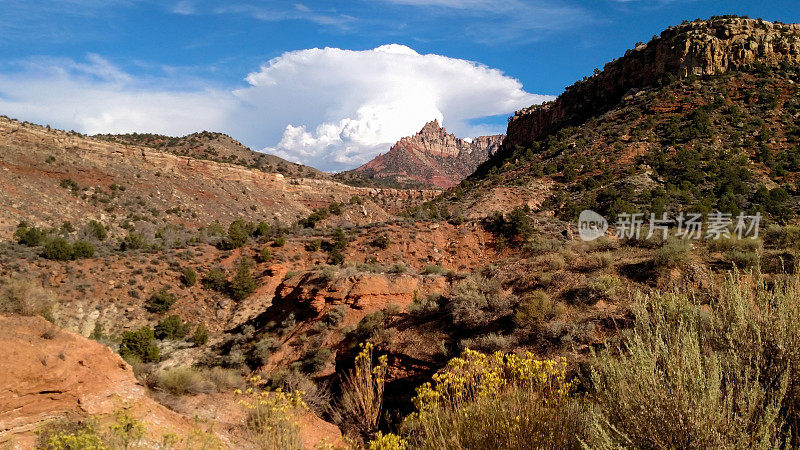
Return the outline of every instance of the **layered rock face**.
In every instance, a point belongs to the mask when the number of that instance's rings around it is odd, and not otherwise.
[[[385,154],[380,155],[366,164],[351,172],[376,181],[402,185],[434,186],[441,188],[447,188],[455,185],[474,171],[476,167],[488,159],[501,146],[504,135],[481,136],[470,142],[448,133],[436,120],[426,124],[421,131],[412,136],[402,138]]]
[[[524,146],[561,126],[576,124],[613,106],[630,90],[656,83],[668,74],[679,77],[721,74],[730,70],[743,69],[759,64],[774,66],[784,63],[800,63],[800,24],[783,24],[743,18],[715,18],[707,21],[696,21],[669,28],[649,42],[627,51],[624,57],[606,64],[603,71],[569,87],[553,102],[520,110],[510,119],[504,147]]]

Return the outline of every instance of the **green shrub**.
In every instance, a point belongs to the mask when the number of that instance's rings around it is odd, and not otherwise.
[[[666,242],[662,247],[654,252],[653,263],[656,268],[671,268],[684,266],[690,262],[690,245],[688,242],[681,240],[672,240]]]
[[[322,369],[332,355],[332,351],[330,349],[322,347],[306,353],[303,357],[301,367],[304,372],[311,374],[315,373]]]
[[[496,235],[501,236],[505,240],[512,241],[520,239],[525,240],[533,233],[533,226],[529,214],[529,208],[527,207],[516,207],[509,213],[505,215],[500,212],[496,212],[484,219],[483,223],[485,228]]]
[[[282,247],[285,245],[286,241],[285,237],[281,236],[278,236],[273,240],[272,245],[274,247]]]
[[[334,326],[339,324],[343,320],[350,308],[345,305],[338,305],[329,311],[327,313],[324,320],[328,325]]]
[[[370,245],[377,248],[384,249],[388,248],[391,242],[388,236],[386,235],[382,235],[377,237],[370,242]]]
[[[169,339],[173,340],[182,339],[188,334],[190,324],[184,323],[178,315],[170,315],[157,324],[154,329],[154,337],[160,340]]]
[[[239,259],[236,266],[236,271],[230,283],[229,289],[231,297],[235,300],[239,301],[248,297],[256,288],[256,284],[250,271],[252,263],[249,259],[242,257],[244,258]]]
[[[190,287],[195,285],[197,281],[198,276],[196,271],[192,267],[188,267],[183,270],[181,277],[181,281],[185,286]]]
[[[612,265],[614,261],[614,256],[609,252],[600,252],[602,253],[597,253],[593,255],[593,261],[596,266],[600,268],[604,268],[608,267]]]
[[[251,359],[257,366],[262,366],[267,364],[270,356],[274,353],[274,351],[280,348],[281,344],[279,340],[272,336],[265,336],[256,343],[251,352]]]
[[[95,250],[94,245],[84,240],[78,240],[72,245],[73,256],[75,259],[86,258],[90,258],[94,256]]]
[[[250,235],[255,227],[241,219],[235,219],[229,226],[226,238],[220,242],[219,247],[223,249],[230,249],[239,248],[245,245],[248,241]]]
[[[265,237],[269,235],[271,231],[271,227],[266,222],[262,221],[260,221],[253,232],[253,236],[256,237]]]
[[[398,263],[393,264],[391,268],[389,268],[389,273],[398,274],[406,273],[408,270],[408,266],[402,262],[398,262]]]
[[[328,252],[328,258],[327,263],[331,265],[340,265],[344,263],[345,257],[341,250],[337,248],[331,248]]]
[[[412,303],[408,305],[407,310],[409,314],[418,319],[423,320],[440,311],[440,302],[442,297],[441,294],[433,293],[424,298],[420,298],[415,291]]]
[[[462,349],[468,349],[486,352],[507,351],[517,346],[517,340],[512,336],[503,335],[495,332],[490,333],[484,334],[478,336],[462,339],[459,346]]]
[[[555,317],[557,313],[556,304],[545,291],[535,291],[522,298],[516,310],[515,317],[515,321],[518,326],[528,329],[540,324]]]
[[[210,382],[215,386],[218,392],[228,392],[236,388],[242,387],[243,383],[243,379],[239,371],[232,369],[227,369],[220,367],[214,367],[205,372],[205,375]]]
[[[785,249],[788,248],[797,248],[800,243],[800,227],[796,226],[785,226],[783,227],[774,225],[769,227],[768,227],[764,234],[764,244],[771,248]]]
[[[745,252],[757,252],[761,250],[763,245],[761,240],[757,239],[749,239],[751,238],[739,239],[734,237],[728,238],[723,238],[708,240],[707,245],[708,250],[714,252],[714,251],[723,252],[734,250]]]
[[[197,327],[194,332],[191,338],[191,342],[197,346],[202,346],[206,344],[209,338],[209,334],[204,324],[200,323]]]
[[[621,280],[616,275],[606,274],[601,274],[587,281],[583,286],[571,291],[573,301],[580,304],[591,305],[602,299],[613,299],[621,282]]]
[[[28,228],[24,223],[19,225],[14,234],[15,239],[16,238],[18,243],[31,247],[41,245],[44,241],[47,235],[46,232],[36,227],[32,227]]]
[[[226,290],[228,285],[227,276],[223,270],[218,267],[214,267],[209,270],[202,279],[202,283],[205,288],[219,292]]]
[[[384,331],[385,323],[385,314],[381,311],[376,311],[376,312],[366,315],[356,326],[352,333],[355,341],[359,342],[363,342]]]
[[[263,247],[259,252],[257,256],[257,258],[258,262],[262,263],[266,263],[270,261],[271,260],[273,256],[271,250],[267,247]]]
[[[318,251],[321,249],[322,243],[321,239],[313,239],[307,243],[305,247],[307,251],[313,252]]]
[[[145,308],[152,313],[163,313],[169,310],[172,305],[177,299],[174,294],[170,293],[164,288],[152,294],[146,303]]]
[[[334,202],[329,205],[328,210],[331,214],[336,215],[341,215],[343,211],[343,204],[335,202]]]
[[[155,343],[154,331],[149,327],[145,326],[136,331],[123,331],[122,338],[119,349],[119,354],[125,359],[129,361],[136,360],[146,363],[157,362],[160,360],[160,352],[158,347]]]
[[[476,330],[484,328],[493,322],[512,313],[512,307],[518,302],[514,295],[505,295],[499,282],[495,280],[477,276],[471,276],[456,285],[452,291],[448,305],[453,324],[463,329],[470,330]]]
[[[43,257],[50,260],[63,261],[67,261],[73,259],[73,247],[63,238],[57,237],[49,240],[44,246],[41,255]]]
[[[438,265],[428,265],[423,269],[422,274],[425,275],[444,275],[450,272],[446,269]]]
[[[124,238],[121,245],[121,249],[124,251],[142,249],[147,245],[145,237],[141,233],[131,232]]]
[[[85,231],[88,236],[93,237],[103,242],[108,236],[107,230],[104,225],[99,222],[95,220],[91,220],[86,226]]]
[[[297,223],[305,228],[314,228],[317,223],[327,218],[330,212],[327,208],[319,208],[313,210],[311,214],[306,218],[299,220]]]
[[[346,249],[349,243],[349,240],[344,230],[339,227],[334,230],[332,234],[332,239],[331,244],[332,248],[342,251]]]
[[[559,270],[563,270],[566,266],[566,261],[563,255],[559,253],[551,254],[545,255],[541,257],[537,260],[545,269],[554,271]]]
[[[523,245],[523,250],[530,254],[536,255],[551,252],[558,251],[562,246],[561,242],[555,239],[550,239],[541,235],[537,235],[528,239]]]
[[[730,250],[724,253],[724,257],[738,268],[741,269],[750,269],[759,266],[760,262],[760,257],[758,252],[737,250],[736,249]]]

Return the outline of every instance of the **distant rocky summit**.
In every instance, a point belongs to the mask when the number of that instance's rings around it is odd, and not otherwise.
[[[338,175],[341,180],[356,184],[372,183],[396,187],[431,187],[446,188],[456,185],[475,170],[477,166],[484,162],[495,153],[502,143],[504,135],[481,136],[469,141],[450,134],[435,120],[427,123],[416,135],[402,138],[387,153],[382,154],[360,167]]]

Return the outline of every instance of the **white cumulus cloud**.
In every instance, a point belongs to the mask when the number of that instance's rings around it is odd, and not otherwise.
[[[174,74],[159,77],[131,75],[98,55],[89,55],[86,61],[54,60],[25,61],[12,68],[0,67],[0,113],[36,122],[89,133],[150,132],[179,135],[205,129],[226,132],[252,147],[326,170],[343,170],[357,166],[385,151],[401,137],[415,133],[429,120],[437,119],[457,135],[466,137],[505,130],[491,130],[479,123],[481,118],[512,113],[516,109],[552,98],[526,92],[519,81],[478,63],[432,54],[420,54],[407,46],[393,44],[361,51],[331,48],[291,51],[271,60],[245,78],[246,84],[236,88],[220,88],[198,79],[176,79]]]
[[[235,91],[238,97],[267,113],[277,113],[269,105],[282,105],[284,109],[280,113],[289,119],[279,142],[264,150],[289,158],[300,158],[304,162],[324,161],[323,166],[340,169],[364,163],[402,137],[416,132],[428,121],[437,119],[458,135],[470,137],[476,129],[469,124],[473,120],[492,115],[507,114],[518,108],[550,99],[550,97],[526,93],[520,82],[496,70],[477,63],[433,54],[423,55],[406,46],[392,44],[365,51],[344,50],[335,48],[311,49],[285,53],[246,77],[251,87]]]

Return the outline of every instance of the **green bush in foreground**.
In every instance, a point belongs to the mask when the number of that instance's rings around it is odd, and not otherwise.
[[[156,346],[154,332],[151,328],[145,326],[136,331],[126,331],[122,333],[122,340],[120,344],[119,352],[122,357],[128,361],[137,360],[145,363],[156,362],[160,361],[160,352],[158,347]]]

